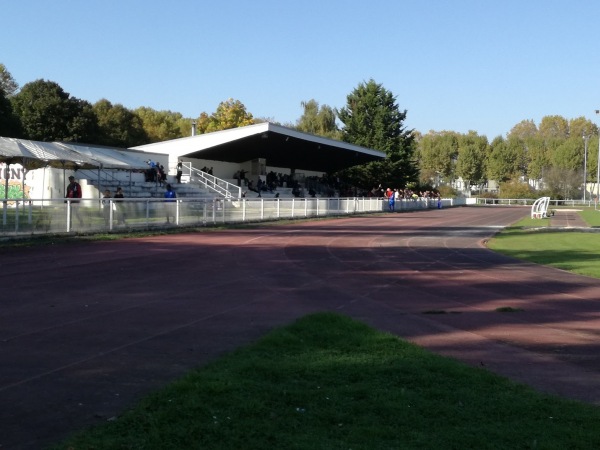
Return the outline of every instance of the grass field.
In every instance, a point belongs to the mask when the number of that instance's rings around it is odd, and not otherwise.
[[[550,219],[534,219],[526,218],[503,231],[488,242],[488,247],[493,250],[506,255],[540,264],[548,265],[583,275],[600,278],[600,233],[559,230],[541,230],[537,228],[549,226]],[[600,227],[600,212],[592,209],[586,209],[579,214],[590,227]]]
[[[275,331],[254,344],[228,355],[148,397],[135,408],[112,422],[84,433],[55,448],[60,449],[404,449],[600,449],[600,435],[597,431],[600,415],[600,408],[542,395],[484,370],[474,369],[450,359],[437,356],[418,347],[339,315],[324,313],[306,317],[287,327]]]

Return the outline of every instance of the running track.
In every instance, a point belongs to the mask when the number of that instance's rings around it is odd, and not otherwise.
[[[242,230],[215,231],[114,241],[0,250],[2,296],[0,306],[0,449],[37,449],[64,438],[69,432],[113,418],[142,396],[187,372],[308,313],[326,310],[340,312],[439,352],[494,371],[549,393],[600,404],[599,281],[505,258],[485,249],[480,243],[500,228],[530,213],[527,208],[460,208],[322,220]],[[497,313],[499,307],[522,308],[518,313]]]

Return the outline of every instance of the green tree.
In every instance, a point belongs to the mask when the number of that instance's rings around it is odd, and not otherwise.
[[[535,138],[538,134],[538,129],[533,120],[523,120],[512,128],[509,133],[507,137],[512,138],[516,138],[520,139],[524,141],[530,138]]]
[[[589,120],[584,117],[579,117],[574,119],[569,120],[569,128],[570,138],[577,138],[583,140],[583,135],[589,136],[598,134],[598,128],[596,124]]]
[[[20,119],[23,129],[24,138],[41,141],[71,141],[94,142],[97,136],[97,123],[90,104],[85,101],[72,97],[61,88],[57,83],[40,79],[27,84],[15,95],[11,99],[14,112]]]
[[[561,144],[557,146],[552,155],[551,163],[553,167],[572,170],[583,170],[584,150],[584,141],[580,138],[572,138],[566,140]]]
[[[381,85],[372,80],[362,83],[347,96],[347,105],[339,111],[339,119],[343,123],[342,136],[344,141],[357,145],[378,150],[384,152],[387,156],[384,161],[373,162],[354,169],[344,174],[360,187],[367,189],[379,183],[395,187],[405,186],[408,181],[416,181],[418,172],[413,158],[414,150],[414,137],[411,130],[406,130],[404,123],[407,114],[407,110],[401,111],[397,105],[395,96]]]
[[[19,86],[10,73],[6,68],[4,64],[0,63],[0,92],[1,90],[8,99],[17,93]]]
[[[486,160],[488,152],[488,142],[486,136],[479,136],[475,131],[470,131],[468,134],[460,136],[458,142],[458,156],[456,162],[455,175],[462,178],[467,188],[471,185],[482,185],[485,181]]]
[[[230,129],[254,124],[254,120],[252,114],[247,111],[245,105],[238,100],[231,99],[221,102],[218,106],[216,111],[210,117],[207,113],[202,113],[197,120],[197,130],[201,133]]]
[[[126,148],[149,143],[149,139],[143,127],[142,122],[139,116],[130,110],[119,104],[114,105],[106,99],[102,99],[94,104],[93,109],[97,118],[100,131],[99,137],[95,143],[110,146],[121,147]]]
[[[184,137],[190,135],[191,127],[191,119],[184,119],[181,114],[170,111],[158,111],[151,108],[141,107],[133,111],[138,115],[142,121],[144,130],[147,135],[150,142],[160,142]]]
[[[454,162],[457,159],[459,147],[459,133],[448,131],[435,132],[431,131],[419,140],[417,145],[419,166],[420,170],[420,180],[424,185],[433,182],[437,184],[440,178],[452,178],[454,175]]]
[[[550,166],[550,160],[549,153],[543,141],[540,137],[530,137],[523,142],[526,149],[527,163],[527,174],[530,179],[535,180],[540,180],[543,176],[544,167],[545,168]]]
[[[300,131],[334,139],[341,139],[341,133],[336,123],[337,114],[335,110],[327,105],[320,106],[316,100],[312,99],[301,103],[304,111],[302,116],[297,122],[295,128]]]
[[[569,123],[564,117],[556,115],[550,116],[544,116],[541,121],[539,127],[539,132],[540,136],[547,140],[550,139],[558,139],[563,140],[569,138]]]
[[[500,182],[504,182],[511,179],[517,179],[523,175],[525,157],[523,144],[518,139],[513,138],[506,140],[499,136],[493,140],[490,146],[490,152],[488,156],[487,169],[487,175],[489,179],[496,180]]]
[[[11,103],[2,90],[0,90],[0,136],[9,137],[21,137],[21,125],[19,119],[14,113]]]

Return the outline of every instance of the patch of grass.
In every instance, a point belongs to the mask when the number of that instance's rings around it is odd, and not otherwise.
[[[503,230],[486,243],[489,248],[505,255],[539,264],[551,266],[583,275],[600,278],[600,264],[598,257],[600,250],[600,233],[590,233],[578,231],[548,230],[533,232],[526,228],[527,221],[521,221],[516,224]]]
[[[550,218],[548,218],[534,219],[530,217],[526,217],[513,226],[518,227],[549,227],[550,225]]]
[[[592,208],[587,208],[578,213],[584,221],[591,227],[600,227],[600,211]]]
[[[145,399],[133,409],[112,422],[77,435],[56,449],[301,449],[503,449],[529,448],[562,449],[600,449],[600,435],[597,431],[600,408],[544,395],[479,368],[472,368],[453,360],[437,356],[389,334],[378,332],[362,324],[338,315],[324,313],[306,317],[287,327],[274,331],[255,344],[238,350],[199,370]]]

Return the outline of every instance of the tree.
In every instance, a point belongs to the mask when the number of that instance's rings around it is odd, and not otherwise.
[[[553,167],[577,171],[578,170],[582,170],[584,157],[584,141],[580,137],[576,138],[567,139],[554,150],[551,161]]]
[[[6,68],[4,64],[0,63],[0,91],[3,91],[4,95],[9,98],[16,94],[19,86],[10,73]]]
[[[582,180],[581,176],[582,172],[570,169],[558,167],[552,167],[545,171],[544,178],[545,187],[549,195],[554,198],[561,199],[567,199],[580,198],[581,194]]]
[[[573,138],[583,139],[583,135],[589,136],[593,135],[598,134],[598,128],[596,124],[589,120],[584,117],[578,117],[569,121],[569,129],[570,137]]]
[[[535,180],[540,180],[543,176],[544,167],[545,168],[550,166],[550,158],[546,147],[542,139],[538,137],[533,137],[525,140],[524,145],[526,149],[527,161],[527,174],[530,179]]]
[[[514,138],[505,139],[499,136],[495,138],[490,146],[490,152],[488,156],[487,173],[488,178],[502,182],[512,179],[517,179],[523,175],[524,163],[525,157],[524,152],[524,148],[519,140]]]
[[[339,119],[344,125],[342,132],[342,140],[357,145],[385,152],[387,156],[384,161],[369,163],[353,170],[348,175],[363,188],[369,188],[380,183],[395,187],[405,186],[408,181],[416,181],[417,175],[417,170],[413,155],[414,151],[412,130],[406,130],[404,126],[407,110],[400,111],[393,94],[372,79],[365,83],[362,83],[347,96],[347,105],[339,111]]]
[[[509,133],[507,137],[520,139],[524,141],[530,138],[536,137],[538,134],[538,130],[533,120],[523,120],[512,128]]]
[[[40,79],[23,86],[21,90],[10,99],[15,113],[20,119],[22,124],[24,137],[28,139],[43,141],[72,141],[93,142],[97,136],[97,123],[89,103],[71,96],[66,92],[55,82]]]
[[[160,142],[168,140],[175,139],[190,135],[191,129],[191,120],[183,118],[182,114],[169,111],[157,111],[151,108],[141,107],[133,111],[138,115],[142,121],[143,128],[148,137],[149,142]]]
[[[459,145],[458,154],[455,171],[456,176],[462,178],[467,188],[474,184],[479,185],[485,183],[485,177],[486,161],[488,150],[488,142],[486,136],[480,136],[472,130],[466,135],[459,136]]]
[[[567,139],[569,136],[569,125],[567,120],[561,116],[555,115],[551,116],[544,116],[541,121],[539,127],[539,135],[545,139]]]
[[[312,99],[308,101],[300,103],[304,110],[303,114],[296,124],[295,128],[300,131],[330,138],[337,139],[341,139],[341,133],[336,123],[337,114],[334,109],[326,105],[319,107],[319,104],[316,100]]]
[[[142,122],[139,116],[130,110],[119,104],[114,105],[106,99],[102,99],[94,104],[93,109],[97,118],[100,131],[99,137],[95,143],[110,146],[121,147],[126,148],[149,143],[149,139],[143,127]]]
[[[447,131],[436,132],[431,131],[419,140],[417,147],[421,182],[427,184],[434,180],[437,182],[440,177],[452,177],[454,173],[454,162],[458,156],[459,142],[458,144],[459,135],[458,133]]]
[[[252,114],[247,112],[245,106],[239,101],[231,98],[226,101],[221,102],[218,106],[216,111],[210,116],[205,113],[201,114],[197,121],[198,131],[201,133],[223,130],[245,126],[254,124],[254,120]]]
[[[21,137],[21,125],[19,119],[14,113],[11,103],[2,90],[0,90],[0,136],[7,137]]]

